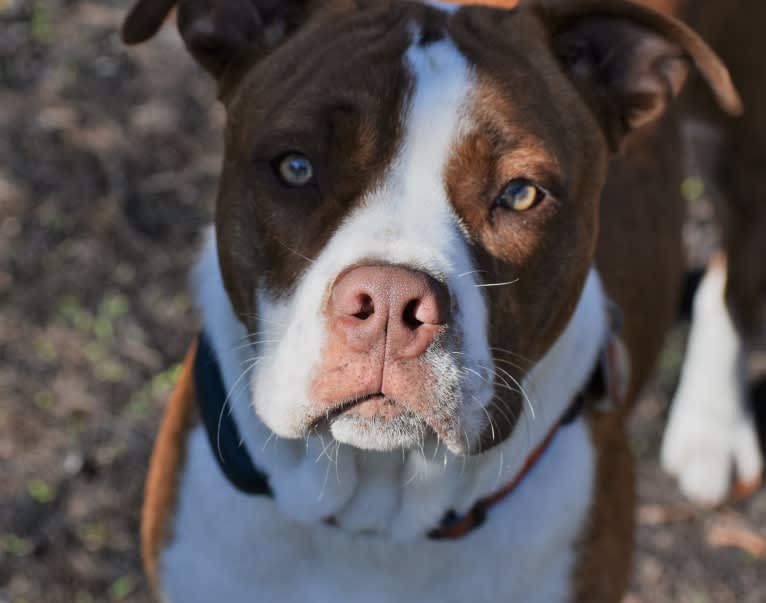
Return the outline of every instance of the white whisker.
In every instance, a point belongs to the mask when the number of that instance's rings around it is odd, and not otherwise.
[[[497,287],[506,286],[518,283],[519,279],[518,278],[512,281],[494,283],[478,284],[474,287],[480,288],[484,288]]]
[[[263,357],[258,357],[248,361],[250,364],[246,366],[229,390],[221,408],[218,419],[216,431],[216,444],[217,452],[220,458],[223,458],[221,446],[220,435],[224,414],[228,408],[230,413],[230,401],[241,381],[249,373],[265,358]]]
[[[486,271],[479,269],[476,270],[468,271],[457,275],[457,278],[463,278],[474,274],[478,274]]]
[[[519,389],[519,391],[523,396],[529,408],[531,415],[531,419],[534,420],[536,419],[536,415],[533,403],[531,399],[519,381],[503,368],[498,367],[497,370],[501,372],[509,378]]]

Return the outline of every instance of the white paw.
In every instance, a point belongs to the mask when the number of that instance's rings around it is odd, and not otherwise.
[[[695,296],[693,319],[679,385],[662,445],[661,460],[663,468],[678,479],[682,491],[690,500],[703,505],[717,505],[724,501],[732,490],[732,485],[753,486],[761,480],[763,464],[755,426],[745,400],[745,376],[747,372],[747,350],[732,322],[724,302],[726,275],[725,263],[713,261]]]
[[[762,478],[763,462],[754,425],[749,416],[740,415],[733,421],[723,420],[719,417],[709,415],[705,416],[706,407],[705,403],[694,405],[678,400],[665,433],[661,453],[662,468],[678,479],[681,492],[694,503],[706,506],[714,506],[723,502],[730,493],[734,481],[746,484],[755,484]],[[741,401],[735,400],[728,403],[737,406]]]

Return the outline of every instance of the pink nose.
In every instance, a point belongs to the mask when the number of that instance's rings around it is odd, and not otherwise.
[[[350,352],[365,352],[380,344],[385,344],[387,358],[394,360],[415,358],[423,354],[449,319],[449,294],[446,287],[425,273],[397,266],[361,266],[348,271],[337,280],[331,292],[327,309],[330,330],[342,335]]]

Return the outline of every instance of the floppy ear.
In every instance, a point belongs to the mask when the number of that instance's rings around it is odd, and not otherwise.
[[[189,51],[202,66],[219,80],[232,64],[256,51],[267,51],[278,45],[304,21],[312,0],[138,0],[124,21],[122,29],[122,39],[127,44],[136,44],[147,40],[156,34],[173,7],[177,5],[179,31]]]
[[[721,107],[729,113],[740,114],[742,109],[740,98],[723,63],[700,37],[680,21],[626,0],[531,0],[526,4],[537,12],[550,32],[553,49],[564,69],[594,107],[605,128],[610,143],[616,149],[629,132],[659,118],[665,111],[670,101],[680,93],[687,78],[689,65],[694,66],[710,86]]]

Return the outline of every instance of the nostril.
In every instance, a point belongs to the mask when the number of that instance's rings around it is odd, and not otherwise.
[[[403,312],[402,319],[406,326],[414,330],[421,326],[424,322],[418,319],[417,315],[421,300],[414,299],[409,302],[406,305]]]
[[[369,295],[365,294],[358,295],[358,306],[359,310],[352,315],[361,320],[365,320],[374,314],[374,304],[372,299]]]

